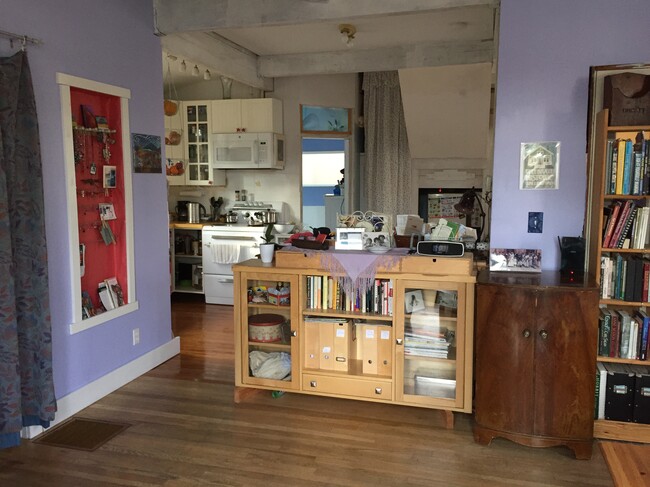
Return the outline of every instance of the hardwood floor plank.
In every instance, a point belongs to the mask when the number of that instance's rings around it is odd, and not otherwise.
[[[567,448],[532,449],[499,438],[486,448],[473,442],[471,415],[456,414],[454,430],[445,429],[445,417],[435,410],[289,393],[274,399],[268,390],[234,403],[234,350],[232,307],[204,304],[198,295],[173,297],[172,312],[174,333],[181,337],[181,354],[83,410],[80,417],[128,422],[133,425],[94,452],[83,452],[23,442],[19,447],[0,451],[0,486],[139,486],[192,487],[199,486],[358,487],[433,486],[456,487],[493,486],[609,487],[613,485],[602,455],[597,447],[591,460],[578,462]]]

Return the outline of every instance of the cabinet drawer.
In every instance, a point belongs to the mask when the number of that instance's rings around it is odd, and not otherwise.
[[[302,391],[313,392],[328,393],[346,396],[367,398],[372,399],[392,400],[392,385],[391,381],[371,380],[347,377],[335,377],[322,375],[308,374],[303,374],[302,387]]]
[[[471,275],[472,271],[473,259],[472,254],[467,254],[461,257],[418,256],[415,255],[402,258],[401,263],[401,272],[406,273],[445,275]]]

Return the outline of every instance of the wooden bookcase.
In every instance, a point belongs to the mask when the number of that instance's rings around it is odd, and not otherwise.
[[[251,260],[233,266],[235,280],[236,402],[252,389],[266,389],[413,406],[443,410],[448,428],[453,425],[453,412],[472,413],[473,324],[475,275],[472,254],[459,258],[442,258],[404,255],[394,266],[378,268],[375,278],[385,283],[387,306],[378,312],[371,311],[369,296],[359,310],[341,309],[332,303],[314,302],[311,290],[316,283],[329,281],[328,289],[332,289],[335,276],[320,266],[320,255],[278,250],[274,264],[263,264],[258,260]],[[264,378],[254,375],[251,359],[260,355],[252,352],[284,352],[290,361],[290,375],[281,379]],[[261,314],[270,314],[272,318],[283,322],[280,336],[266,343],[255,339],[248,330],[251,317],[264,318]],[[419,350],[413,337],[419,334],[434,333],[444,330],[446,344],[443,351]],[[289,300],[282,305],[272,304],[267,298],[253,299],[257,288],[289,288]]]
[[[640,132],[650,133],[650,125],[614,126],[609,124],[610,117],[609,110],[603,107],[603,82],[605,76],[622,72],[635,72],[650,75],[650,67],[625,66],[592,67],[590,95],[589,146],[589,177],[586,234],[588,240],[586,262],[587,270],[595,276],[597,283],[602,283],[603,276],[602,259],[615,256],[647,258],[650,254],[650,248],[615,248],[603,246],[607,222],[606,211],[617,201],[631,201],[640,206],[650,206],[650,194],[618,194],[606,188],[608,160],[608,141],[624,138],[631,138],[634,142],[634,135]],[[625,422],[596,419],[594,426],[594,437],[598,438],[650,443],[650,425],[632,422]],[[613,299],[604,297],[601,290],[600,308],[624,309],[632,314],[639,309],[645,309],[650,306],[650,302]],[[621,363],[641,366],[650,372],[650,361],[609,357],[597,355],[597,362],[608,363]],[[598,323],[592,325],[597,328]]]

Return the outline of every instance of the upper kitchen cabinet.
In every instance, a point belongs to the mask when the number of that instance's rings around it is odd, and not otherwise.
[[[211,147],[211,138],[213,132],[211,128],[211,101],[184,101],[179,104],[179,114],[172,116],[165,116],[166,153],[167,165],[167,177],[170,185],[181,185],[222,186],[226,184],[225,172],[214,168]]]
[[[282,103],[279,99],[267,98],[258,99],[238,99],[216,100],[212,101],[212,133],[267,132],[283,134],[283,122]]]

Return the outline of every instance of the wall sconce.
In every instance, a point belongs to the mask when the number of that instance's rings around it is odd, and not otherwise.
[[[203,78],[205,80],[210,80],[211,78],[211,74],[209,70],[210,69],[206,69],[204,73]]]
[[[196,63],[192,70],[192,76],[196,76],[198,77],[200,73],[198,66]]]
[[[485,214],[483,206],[481,202],[481,198],[474,187],[463,194],[459,202],[454,205],[454,209],[462,215],[466,215],[466,226],[471,227],[471,216],[474,211],[474,201],[478,202],[481,219],[481,224],[478,232],[477,241],[480,241],[484,229],[485,221]]]
[[[356,31],[356,27],[351,24],[340,24],[339,29],[341,36],[341,41],[349,48],[353,47]]]

